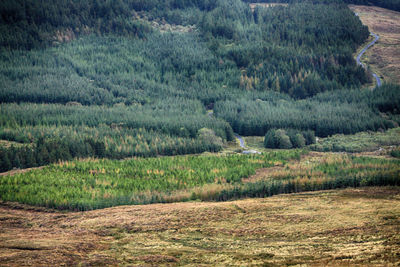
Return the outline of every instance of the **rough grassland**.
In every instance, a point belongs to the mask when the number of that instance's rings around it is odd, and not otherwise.
[[[368,6],[358,6],[350,5],[350,7],[354,12],[358,13],[363,24],[367,25],[371,31],[377,34],[381,37],[377,43],[366,52],[366,56],[363,57],[363,62],[366,62],[373,70],[375,72],[383,76],[385,82],[392,82],[400,85],[400,12],[393,11],[383,8]]]
[[[117,207],[81,213],[72,213],[48,212],[21,207],[0,206],[0,266],[29,266],[33,265],[54,266],[63,264],[84,266],[101,265],[158,266],[162,265],[213,266],[231,265],[235,266],[277,266],[299,264],[326,266],[348,265],[357,266],[392,266],[399,263],[400,255],[400,188],[383,187],[379,188],[349,189],[277,196],[264,199],[254,199],[217,203],[198,202]]]

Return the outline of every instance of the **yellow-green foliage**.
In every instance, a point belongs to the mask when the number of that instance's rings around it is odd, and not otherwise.
[[[277,194],[351,187],[367,186],[400,185],[400,160],[381,159],[314,152],[300,160],[303,151],[298,150],[286,150],[259,155],[241,155],[219,156],[215,155],[148,158],[135,158],[123,161],[111,160],[93,160],[63,162],[32,171],[11,176],[5,176],[0,179],[0,200],[11,201],[60,209],[79,210],[88,210],[120,205],[158,203],[186,201],[195,199],[220,201],[248,197],[264,197]],[[288,159],[297,159],[287,163]]]
[[[320,153],[315,156],[305,158],[303,161],[294,163],[275,169],[261,173],[247,180],[245,184],[222,190],[215,200],[225,200],[248,197],[264,197],[284,193],[294,193],[298,192],[323,190],[348,187],[400,185],[400,160],[351,156],[343,154],[329,154],[331,153],[320,154]]]
[[[233,184],[240,183],[242,178],[255,174],[256,169],[273,166],[276,162],[280,162],[292,158],[299,158],[303,151],[287,151],[273,152],[262,155],[200,156],[145,158],[135,158],[123,161],[111,160],[93,160],[64,162],[48,166],[42,169],[0,178],[0,199],[6,201],[12,201],[34,205],[63,209],[86,210],[126,204],[139,204],[172,201],[185,201],[197,196],[195,192],[199,193],[199,187],[209,184]],[[175,199],[170,195],[176,191],[196,188],[193,196],[185,194]]]

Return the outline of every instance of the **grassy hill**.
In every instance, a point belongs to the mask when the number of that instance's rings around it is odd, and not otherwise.
[[[301,264],[310,265],[372,265],[376,266],[395,265],[398,261],[399,241],[399,189],[387,187],[369,187],[365,188],[283,195],[262,199],[251,199],[222,203],[198,202],[147,205],[143,206],[124,206],[87,212],[72,213],[48,212],[23,208],[15,209],[5,206],[0,206],[1,245],[0,250],[0,259],[3,264],[11,266],[36,265],[89,265],[194,266],[200,264],[206,266],[224,265],[237,266],[277,266]]]

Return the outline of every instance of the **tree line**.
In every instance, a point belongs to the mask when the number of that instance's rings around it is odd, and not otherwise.
[[[399,124],[400,97],[398,93],[399,85],[385,85],[372,91],[367,89],[362,90],[358,89],[341,91],[328,92],[316,95],[315,97],[300,101],[289,99],[270,98],[260,99],[247,98],[235,99],[217,102],[214,109],[216,116],[224,119],[232,125],[233,130],[238,133],[244,135],[255,135],[260,136],[264,135],[271,129],[284,129],[288,128],[300,130],[313,130],[317,136],[324,137],[338,133],[347,134],[351,134],[366,130],[374,131],[383,130],[394,127]],[[385,118],[380,115],[383,113],[392,114]]]
[[[1,104],[0,109],[0,139],[16,142],[25,145],[16,147],[4,147],[0,149],[3,156],[0,163],[3,171],[15,168],[31,167],[74,158],[93,157],[122,158],[136,156],[147,157],[161,155],[196,154],[206,151],[216,152],[222,149],[223,142],[233,140],[233,131],[229,124],[220,119],[208,116],[199,101],[177,98],[161,101],[150,106],[132,106],[106,107],[92,106],[41,104]]]

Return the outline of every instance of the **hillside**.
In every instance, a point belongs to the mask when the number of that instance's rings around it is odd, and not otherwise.
[[[368,60],[368,64],[374,71],[379,73],[384,76],[385,81],[397,84],[400,84],[400,78],[398,62],[400,62],[400,52],[398,48],[400,44],[400,24],[399,20],[400,14],[399,12],[389,10],[377,7],[363,6],[350,6],[351,9],[359,15],[363,23],[368,26],[370,30],[376,33],[380,36],[381,41],[368,51],[366,59]]]
[[[398,264],[399,236],[400,193],[398,188],[372,188],[352,189],[276,196],[264,199],[251,199],[220,203],[181,203],[138,206],[124,206],[82,213],[72,213],[48,212],[15,206],[19,210],[8,206],[0,206],[0,221],[1,233],[0,262],[5,266],[69,265],[80,266],[113,266],[120,265],[143,266],[213,266],[217,265],[244,266],[280,266],[301,264],[311,266],[341,266],[345,265],[372,266],[392,266]]]
[[[3,0],[0,6],[0,266],[344,266],[395,266],[399,265],[400,163],[400,130],[399,35],[399,0],[284,0],[280,1],[202,0]],[[383,83],[375,83],[374,77],[380,77]]]
[[[400,1],[398,0],[313,0],[308,2],[317,3],[332,3],[334,2],[338,3],[342,3],[358,5],[362,5],[375,6],[396,11],[400,11]],[[305,2],[309,0],[307,0],[244,0],[245,2],[254,3],[290,3]]]
[[[234,139],[234,134],[264,136],[270,129],[283,128],[314,132],[319,138],[335,134],[352,134],[362,131],[386,130],[398,126],[400,101],[397,85],[387,84],[372,92],[360,89],[371,82],[370,74],[355,63],[353,55],[368,38],[368,30],[347,6],[340,2],[317,4],[308,2],[254,9],[242,1],[147,1],[127,0],[114,2],[68,1],[61,0],[38,7],[38,1],[5,1],[0,11],[2,35],[0,59],[0,138],[4,144],[15,142],[20,145],[4,145],[0,150],[0,171],[40,166],[61,160],[91,157],[120,159],[135,156],[145,157],[163,155],[191,154],[221,151],[225,143]],[[213,108],[213,117],[206,114]]]

